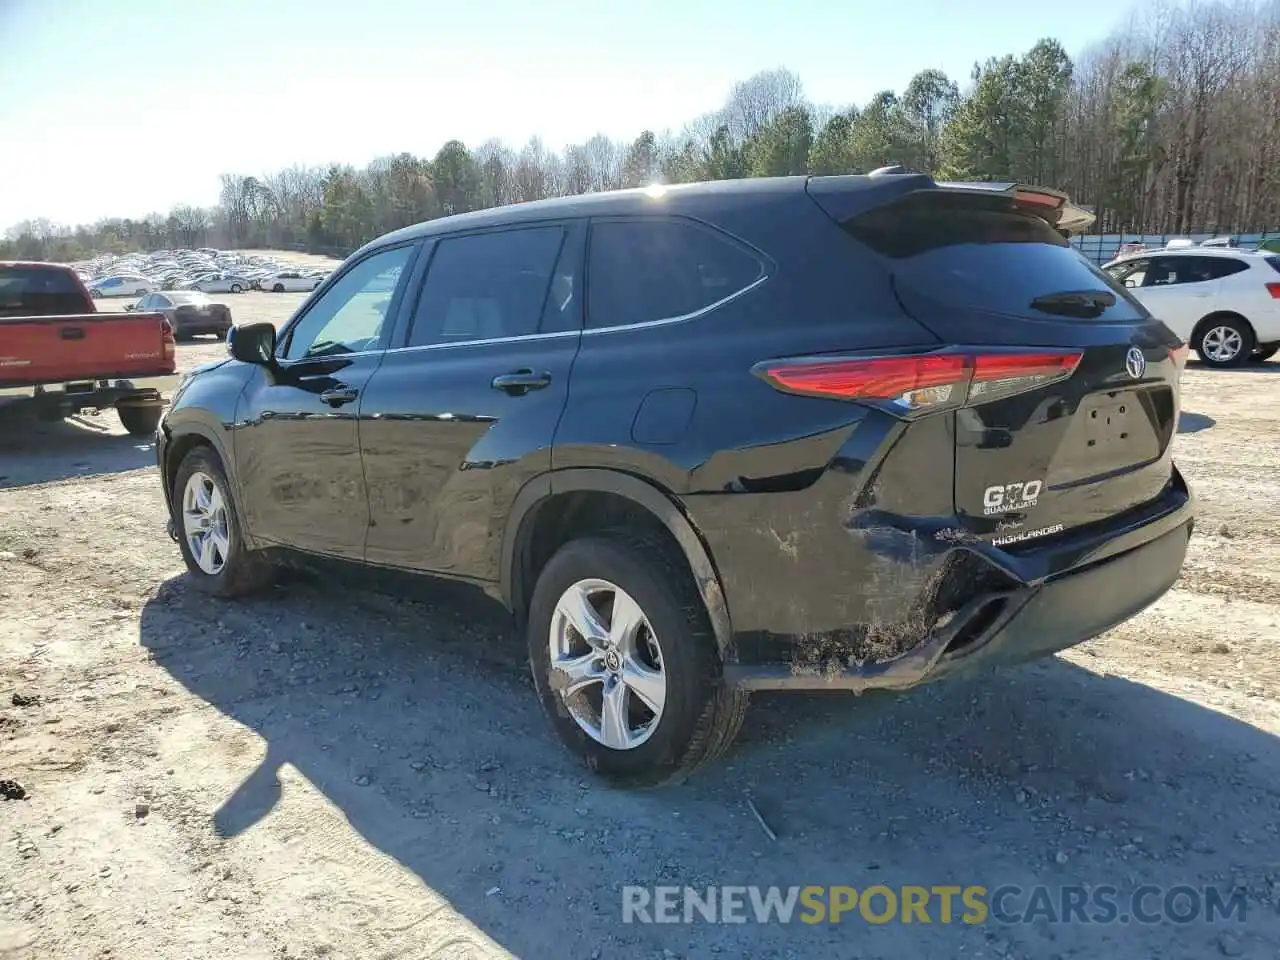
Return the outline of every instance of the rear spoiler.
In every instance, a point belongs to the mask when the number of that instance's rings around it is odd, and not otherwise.
[[[807,179],[806,190],[839,223],[917,191],[964,192],[992,196],[1008,197],[1019,207],[1041,216],[1065,236],[1083,232],[1095,222],[1096,216],[1090,210],[1072,203],[1066,194],[1053,189],[1012,182],[957,182],[935,181],[927,175],[907,172],[900,167],[886,167],[866,175],[815,176]]]
[[[937,182],[938,189],[1010,196],[1017,205],[1043,217],[1065,235],[1081,233],[1095,222],[1096,216],[1090,210],[1072,203],[1066,193],[1048,188],[1012,182]]]

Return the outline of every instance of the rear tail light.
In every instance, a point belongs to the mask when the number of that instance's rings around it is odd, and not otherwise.
[[[1280,299],[1280,283],[1276,282],[1267,282],[1265,285],[1269,293],[1273,298]]]
[[[794,359],[764,362],[753,371],[781,391],[800,395],[866,402],[884,407],[901,416],[913,417],[1000,399],[1032,390],[1072,376],[1082,357],[1080,351],[990,352],[949,351],[922,355],[840,359],[826,358]]]
[[[162,343],[162,351],[164,359],[169,360],[174,359],[176,355],[176,343],[174,329],[172,325],[166,316],[161,316]]]

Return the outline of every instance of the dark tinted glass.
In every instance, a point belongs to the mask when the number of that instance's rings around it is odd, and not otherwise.
[[[520,229],[444,239],[436,246],[410,329],[409,346],[494,339],[538,333],[564,237],[564,229],[556,226]],[[574,277],[568,277],[568,300],[574,300]],[[564,289],[558,290],[557,304],[565,303]]]
[[[83,312],[86,308],[83,295],[69,274],[64,270],[35,267],[0,267],[0,316],[73,314]]]
[[[588,276],[588,326],[598,328],[668,319],[693,314],[742,290],[762,276],[761,261],[725,237],[689,223],[676,220],[597,221],[591,228]]]
[[[1010,202],[981,196],[921,193],[879,208],[845,224],[846,229],[866,245],[887,258],[897,283],[910,288],[915,293],[946,304],[994,314],[1065,319],[1061,313],[1032,306],[1033,302],[1050,303],[1054,294],[1099,292],[1113,294],[1115,299],[1094,317],[1076,317],[1083,321],[1125,321],[1142,318],[1142,309],[1117,281],[1079,253],[1043,218],[1015,210]]]
[[[1167,256],[1153,258],[1151,269],[1147,272],[1143,286],[1148,287],[1175,285],[1210,281],[1226,274],[1217,273],[1219,258],[1187,256]]]
[[[1247,264],[1235,259],[1222,257],[1218,258],[1206,258],[1211,278],[1224,278],[1249,269]]]
[[[1265,257],[1267,263],[1278,272],[1280,272],[1280,256]]]

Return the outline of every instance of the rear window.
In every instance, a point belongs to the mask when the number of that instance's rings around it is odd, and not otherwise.
[[[1015,209],[1010,199],[947,193],[921,192],[864,214],[844,224],[850,234],[889,260],[897,284],[918,295],[957,307],[1007,315],[1104,321],[1128,321],[1145,316],[1142,308],[1117,282],[1084,257],[1045,219]],[[1083,317],[1051,305],[1055,294],[1098,294],[1096,315]]]
[[[1267,263],[1278,272],[1280,272],[1280,256],[1270,256],[1265,258]]]
[[[69,272],[59,269],[35,267],[0,267],[0,316],[41,316],[82,313],[88,310],[83,294]]]

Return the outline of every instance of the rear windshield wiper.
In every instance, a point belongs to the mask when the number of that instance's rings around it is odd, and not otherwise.
[[[1038,297],[1031,302],[1030,306],[1034,309],[1047,313],[1064,316],[1086,318],[1096,318],[1116,302],[1116,294],[1103,290],[1085,290],[1054,293]]]

